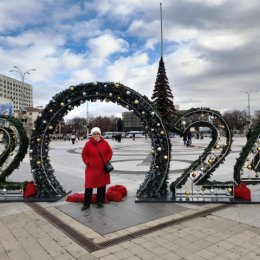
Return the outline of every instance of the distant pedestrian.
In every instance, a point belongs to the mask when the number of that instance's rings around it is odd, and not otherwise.
[[[192,143],[192,134],[190,130],[188,130],[187,133],[187,147],[191,147]]]
[[[117,139],[117,140],[120,144],[122,137],[121,132],[120,134],[119,132]]]
[[[112,150],[109,144],[101,135],[101,131],[99,127],[93,127],[91,132],[92,137],[87,142],[84,147],[82,151],[82,158],[86,166],[85,173],[85,189],[84,202],[81,210],[85,210],[89,208],[91,203],[92,198],[93,188],[97,188],[97,207],[103,207],[104,202],[105,198],[106,189],[106,185],[110,183],[110,174],[104,170],[104,164],[110,161],[112,157]]]
[[[249,140],[252,135],[252,131],[249,127],[249,129],[246,136],[247,140]]]
[[[72,144],[75,144],[76,136],[75,134],[72,134],[71,138]]]
[[[183,136],[183,140],[185,147],[187,144],[187,133],[184,133]]]

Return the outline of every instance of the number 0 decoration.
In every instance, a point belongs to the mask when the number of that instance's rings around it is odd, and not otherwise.
[[[36,121],[34,130],[31,137],[30,150],[30,160],[33,177],[37,185],[38,197],[55,196],[64,196],[66,192],[60,183],[56,179],[48,154],[49,150],[49,144],[51,140],[51,136],[55,128],[61,119],[71,110],[76,106],[80,105],[87,101],[95,102],[97,100],[115,103],[133,111],[136,115],[140,117],[146,130],[151,138],[153,159],[150,168],[149,172],[143,183],[137,191],[137,196],[142,197],[165,197],[167,194],[167,184],[169,168],[171,156],[171,146],[167,131],[158,112],[151,102],[147,97],[141,95],[137,92],[119,83],[101,82],[94,82],[70,87],[64,91],[54,96],[42,112]]]

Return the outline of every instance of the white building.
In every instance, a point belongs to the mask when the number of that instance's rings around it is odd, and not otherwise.
[[[43,108],[41,107],[34,108],[32,107],[26,107],[21,110],[20,109],[16,110],[14,110],[14,117],[20,120],[22,123],[26,132],[28,137],[30,137],[32,133],[34,127],[34,123],[40,113],[42,112]]]
[[[27,107],[32,107],[33,105],[33,90],[32,85],[29,84],[15,79],[4,75],[0,74],[0,97],[11,99],[14,106],[14,110],[21,109]]]

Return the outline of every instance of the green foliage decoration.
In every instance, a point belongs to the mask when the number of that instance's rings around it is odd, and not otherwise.
[[[9,136],[7,144],[3,153],[0,157],[0,167],[2,167],[4,163],[10,155],[12,152],[14,156],[12,160],[5,169],[1,172],[0,177],[0,183],[6,183],[6,177],[8,177],[14,170],[18,168],[21,162],[24,158],[27,152],[28,146],[28,138],[23,127],[22,123],[17,119],[13,117],[9,116],[2,116],[4,115],[0,116],[0,122],[2,130],[3,131]]]
[[[241,183],[241,176],[243,169],[243,168],[250,153],[253,153],[253,150],[256,148],[260,149],[260,121],[259,121],[252,132],[251,136],[248,140],[246,144],[242,149],[239,156],[236,161],[236,163],[234,166],[234,178],[237,184]],[[252,170],[256,172],[256,173],[260,172],[260,166],[259,159],[260,151],[256,150],[255,155],[251,162],[252,168]],[[260,179],[258,178],[249,178],[247,179],[243,178],[243,182],[247,183],[248,184],[255,185],[260,183]]]

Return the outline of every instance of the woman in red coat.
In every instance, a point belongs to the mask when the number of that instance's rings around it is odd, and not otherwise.
[[[82,151],[82,158],[86,166],[85,175],[85,191],[84,202],[83,206],[80,210],[85,210],[89,208],[91,203],[93,188],[97,188],[97,207],[102,207],[105,199],[106,187],[107,184],[110,184],[110,174],[104,170],[104,164],[111,160],[112,156],[112,150],[110,146],[106,140],[101,136],[101,131],[99,127],[94,127],[91,131],[92,136],[88,142],[85,145]],[[102,161],[101,154],[103,158]]]

